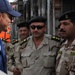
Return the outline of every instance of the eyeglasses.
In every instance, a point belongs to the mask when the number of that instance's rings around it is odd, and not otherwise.
[[[38,28],[36,29],[41,29],[46,26],[38,26],[40,25],[36,26],[32,25],[34,26],[29,26],[33,29]]]

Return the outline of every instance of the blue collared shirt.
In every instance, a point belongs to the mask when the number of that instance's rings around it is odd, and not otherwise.
[[[6,58],[6,54],[4,49],[4,45],[2,44],[2,40],[0,38],[0,70],[1,70],[6,73],[7,73],[7,67],[6,62],[7,64]]]

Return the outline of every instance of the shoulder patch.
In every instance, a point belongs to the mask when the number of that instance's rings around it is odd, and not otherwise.
[[[27,41],[27,39],[23,39],[25,40],[21,41],[20,45],[21,45]]]
[[[54,41],[60,42],[61,40],[61,38],[57,36],[51,36],[51,40],[56,40]]]
[[[15,40],[13,40],[12,43],[13,45],[19,42],[17,39]]]

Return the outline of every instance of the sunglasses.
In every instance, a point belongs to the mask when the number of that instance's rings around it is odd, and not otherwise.
[[[36,26],[32,25],[34,26],[30,26],[32,30],[33,29],[38,28],[36,29],[41,29],[46,26],[38,26],[40,25]]]

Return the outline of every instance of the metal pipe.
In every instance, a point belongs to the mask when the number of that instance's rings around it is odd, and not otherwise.
[[[52,0],[47,0],[47,19],[48,31],[47,31],[49,35],[50,33],[50,27],[51,29],[50,24],[50,1]]]

